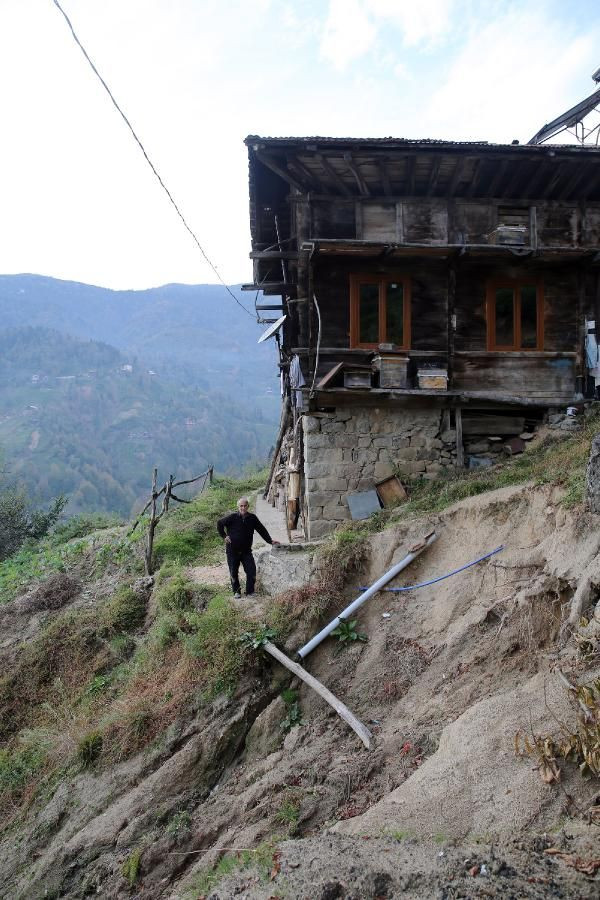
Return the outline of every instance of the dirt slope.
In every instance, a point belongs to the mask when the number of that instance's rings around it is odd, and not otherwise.
[[[90,896],[159,898],[294,897],[318,898],[413,897],[597,897],[600,876],[579,872],[560,855],[544,853],[550,846],[588,861],[600,856],[597,825],[591,824],[599,782],[582,780],[574,766],[565,765],[560,787],[544,783],[533,759],[514,756],[514,733],[557,733],[559,721],[574,720],[556,668],[586,681],[600,674],[595,662],[582,662],[567,622],[600,607],[600,530],[596,518],[563,510],[557,488],[525,486],[504,489],[459,503],[434,518],[412,519],[370,537],[366,567],[346,588],[349,599],[403,556],[410,545],[434,526],[440,539],[395,581],[409,585],[448,572],[503,544],[505,549],[492,559],[433,586],[401,594],[380,593],[365,606],[357,624],[370,640],[344,649],[329,639],[308,658],[306,666],[344,701],[375,733],[374,749],[366,751],[352,732],[313,692],[296,684],[303,724],[282,730],[289,708],[279,694],[289,677],[266,661],[244,677],[235,694],[207,705],[193,721],[177,723],[160,744],[106,771],[80,773],[62,783],[44,806],[33,809],[20,831],[8,834],[0,844],[0,896],[25,898]],[[134,853],[138,861],[130,888],[122,870]],[[259,597],[250,610],[259,621],[266,602]],[[302,637],[297,634],[286,650],[292,655]]]

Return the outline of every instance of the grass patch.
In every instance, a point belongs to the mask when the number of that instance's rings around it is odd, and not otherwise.
[[[133,888],[138,878],[140,868],[142,852],[142,848],[135,848],[125,860],[121,868],[121,873],[123,877],[128,883],[130,888]]]
[[[213,867],[201,870],[194,877],[185,895],[190,900],[199,896],[209,895],[223,879],[237,871],[247,870],[251,867],[256,869],[261,882],[265,883],[269,880],[274,864],[276,853],[276,842],[282,838],[274,838],[261,844],[255,849],[246,849],[233,854],[224,854]]]
[[[156,599],[160,608],[164,611],[171,612],[184,612],[192,609],[195,591],[193,583],[180,572],[176,572],[168,581],[162,583],[156,592]]]
[[[106,605],[103,614],[104,624],[113,632],[129,633],[136,630],[144,623],[147,609],[147,598],[144,594],[134,591],[130,586],[122,585]]]
[[[255,474],[243,482],[228,478],[216,478],[212,485],[190,503],[172,510],[159,524],[154,547],[157,563],[162,566],[165,562],[176,561],[187,564],[197,562],[212,564],[222,560],[222,540],[217,531],[217,521],[229,511],[235,509],[237,501],[242,494],[249,493],[263,486],[266,478],[266,470]]]

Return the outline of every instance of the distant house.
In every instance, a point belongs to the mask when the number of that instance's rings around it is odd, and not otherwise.
[[[408,477],[435,477],[448,466],[479,465],[493,460],[495,443],[541,421],[551,407],[564,407],[595,388],[586,364],[585,336],[600,319],[600,148],[550,145],[505,145],[403,139],[271,138],[248,136],[250,217],[254,279],[245,289],[263,291],[260,316],[285,317],[280,334],[288,429],[273,473],[288,501],[297,498],[309,536],[319,537],[350,516],[348,494],[367,490],[395,472]]]
[[[121,366],[121,371],[125,372],[130,373],[133,371],[133,366],[130,364],[125,364]]]

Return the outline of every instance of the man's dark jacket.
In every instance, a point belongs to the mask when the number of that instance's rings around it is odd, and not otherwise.
[[[236,553],[242,554],[251,550],[255,529],[263,539],[269,544],[273,542],[266,528],[254,514],[248,512],[244,517],[238,512],[234,512],[218,520],[217,526],[220,537],[225,538],[226,534],[230,537],[232,550]]]

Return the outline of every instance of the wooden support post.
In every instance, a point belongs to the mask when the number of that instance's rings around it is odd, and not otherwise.
[[[460,407],[457,407],[455,411],[456,448],[456,464],[457,468],[464,468],[464,450],[463,441],[462,418],[462,411]]]
[[[153,559],[152,561],[154,534],[158,519],[156,514],[157,486],[157,470],[156,466],[153,470],[151,501],[151,515],[148,527],[148,531],[144,556],[145,556],[145,570],[147,575],[153,575]]]
[[[263,645],[264,650],[318,693],[357,734],[367,749],[370,749],[372,736],[371,732],[361,723],[345,705],[322,684],[301,666],[290,659],[271,643],[267,641]]]

